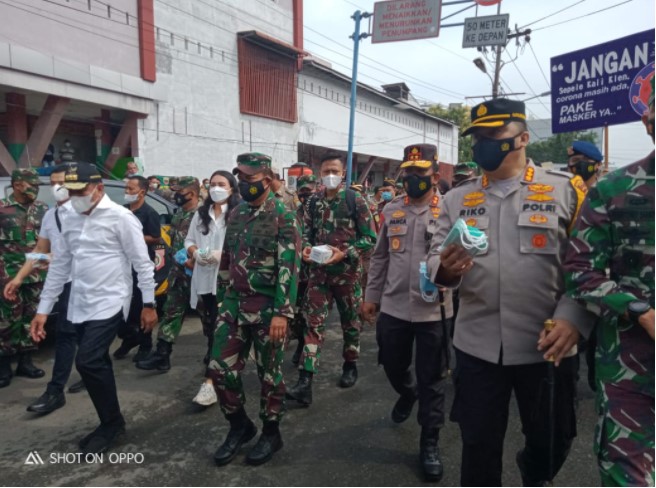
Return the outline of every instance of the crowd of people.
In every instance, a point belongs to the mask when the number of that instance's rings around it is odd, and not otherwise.
[[[299,177],[295,193],[286,188],[281,170],[268,155],[252,152],[239,155],[233,172],[218,170],[202,182],[192,176],[175,177],[164,190],[158,178],[126,173],[125,206],[108,198],[100,174],[93,164],[69,162],[55,168],[50,177],[56,206],[48,210],[37,198],[39,180],[34,170],[18,169],[12,173],[12,194],[0,202],[0,281],[4,296],[0,306],[0,388],[11,384],[13,355],[17,357],[16,375],[40,379],[46,373],[32,363],[31,353],[45,337],[48,317],[56,310],[55,363],[45,393],[26,408],[43,415],[65,405],[64,388],[74,363],[97,412],[101,425],[78,443],[84,453],[106,452],[125,430],[109,350],[117,334],[122,341],[112,357],[122,360],[136,347],[135,366],[142,370],[170,371],[173,348],[189,309],[197,309],[207,341],[205,377],[193,401],[205,407],[218,403],[231,429],[213,457],[217,466],[228,465],[259,429],[246,413],[241,373],[252,357],[260,382],[261,435],[245,458],[252,466],[268,462],[283,445],[280,424],[288,401],[308,408],[313,402],[313,378],[319,373],[328,315],[336,302],[343,336],[341,388],[351,388],[357,383],[362,323],[375,323],[379,362],[398,397],[391,408],[391,421],[402,424],[418,403],[419,462],[427,481],[440,481],[444,472],[439,449],[440,431],[446,422],[445,387],[452,364],[455,397],[448,416],[459,425],[462,440],[461,485],[466,486],[501,486],[503,448],[512,393],[516,399],[525,440],[515,458],[525,486],[542,486],[552,481],[567,458],[576,431],[577,345],[585,337],[600,418],[594,445],[603,485],[654,485],[654,154],[600,178],[601,155],[593,144],[576,141],[569,150],[569,172],[545,169],[525,156],[529,139],[523,102],[499,98],[473,107],[466,134],[472,137],[474,161],[456,165],[452,189],[441,185],[436,146],[418,143],[404,148],[399,181],[387,179],[369,196],[361,185],[344,186],[345,165],[339,153],[323,155],[318,174]],[[178,205],[164,246],[158,214],[144,201],[148,191],[157,193]],[[298,342],[292,358],[299,375],[286,385],[282,370],[285,347],[294,339]],[[643,122],[654,138],[654,94]],[[165,274],[155,252],[159,245],[168,251]],[[169,292],[155,296],[165,281]],[[150,336],[157,325],[156,345]]]

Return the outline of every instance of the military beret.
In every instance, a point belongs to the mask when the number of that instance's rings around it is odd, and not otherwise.
[[[599,149],[592,142],[586,141],[574,141],[572,145],[568,150],[568,155],[571,156],[577,155],[582,155],[594,161],[599,162],[603,161],[603,157]]]
[[[63,186],[70,190],[81,190],[87,187],[91,183],[102,183],[102,177],[95,164],[72,162],[70,163],[66,163],[66,167]]]
[[[271,168],[272,161],[270,156],[260,153],[252,152],[238,155],[237,160],[237,167],[233,169],[233,174],[240,172],[250,175],[254,175]]]
[[[35,169],[16,169],[12,171],[11,178],[11,182],[25,181],[26,182],[33,185],[39,185],[39,176]]]
[[[526,122],[526,112],[524,102],[502,98],[498,98],[475,105],[471,110],[471,125],[462,133],[462,137],[468,135],[478,128],[499,127],[504,126],[513,121],[517,121]]]
[[[312,185],[317,183],[317,179],[315,175],[311,174],[312,175],[303,175],[298,178],[297,183],[297,189],[298,189]]]
[[[437,147],[432,144],[418,144],[414,145],[408,146],[404,149],[404,154],[403,161],[400,168],[417,167],[425,169],[430,168],[437,160]]]
[[[197,178],[190,176],[182,176],[184,177],[179,177],[177,182],[175,184],[180,189],[195,185],[199,186],[200,184]],[[174,186],[174,184],[171,184],[171,186]]]

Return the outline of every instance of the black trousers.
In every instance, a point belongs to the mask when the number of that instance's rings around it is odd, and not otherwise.
[[[547,371],[547,362],[524,365],[506,366],[487,362],[456,349],[456,370],[454,374],[455,396],[450,419],[459,423],[462,439],[461,486],[501,486],[503,445],[508,421],[509,404],[513,391],[517,401],[525,442],[523,458],[527,476],[534,480],[549,480],[549,433]],[[576,422],[574,402],[576,387],[575,359],[571,357],[562,360],[555,373],[555,419],[554,476],[563,465],[576,433]]]
[[[65,286],[57,301],[56,308],[57,313],[56,330],[55,355],[51,381],[47,385],[47,392],[53,394],[62,392],[69,378],[74,363],[77,346],[77,335],[75,327],[67,319],[67,311],[70,294],[71,284],[69,281]]]
[[[424,428],[440,428],[445,424],[445,381],[447,369],[444,340],[448,340],[448,331],[445,337],[441,321],[414,323],[401,320],[381,312],[376,325],[376,337],[379,348],[378,360],[383,366],[390,384],[399,395],[408,396],[418,395],[418,423]],[[413,346],[416,347],[415,367],[416,385],[411,369],[413,353]],[[447,331],[449,326],[447,319]]]
[[[141,328],[141,313],[143,309],[143,300],[141,291],[138,285],[138,279],[134,270],[132,275],[133,281],[132,297],[127,320],[123,322],[118,331],[118,337],[129,343],[148,349],[152,348],[152,331],[144,332]],[[158,316],[161,316],[160,312],[158,306]]]
[[[205,309],[201,311],[202,315],[203,334],[208,338],[208,341],[212,341],[216,330],[218,317],[218,305],[217,296],[211,293],[200,295]]]
[[[115,379],[109,352],[110,345],[115,337],[119,328],[124,321],[122,310],[114,316],[104,320],[93,320],[81,323],[75,324],[78,340],[78,352],[76,358],[76,367],[84,383],[102,424],[113,424],[123,422],[117,395]]]

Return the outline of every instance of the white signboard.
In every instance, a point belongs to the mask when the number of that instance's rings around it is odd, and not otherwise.
[[[375,3],[372,33],[372,43],[389,42],[438,37],[439,33],[441,10],[441,0],[392,0]]]
[[[501,45],[505,45],[507,41],[508,28],[509,22],[509,14],[500,14],[502,15],[484,16],[466,18],[463,33],[463,48]]]

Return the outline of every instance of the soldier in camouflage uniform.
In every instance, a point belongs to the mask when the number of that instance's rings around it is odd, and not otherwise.
[[[598,424],[595,433],[595,448],[603,486],[654,486],[654,265],[654,151],[648,157],[619,169],[601,178],[589,192],[570,242],[565,268],[569,295],[584,302],[589,310],[600,317],[597,329],[596,366]],[[648,113],[643,119],[650,135],[654,139],[654,102],[652,90]]]
[[[303,259],[311,267],[305,309],[308,324],[304,334],[304,348],[299,367],[299,380],[295,386],[288,389],[287,396],[307,406],[312,403],[311,377],[316,374],[324,335],[325,324],[334,298],[337,303],[343,332],[343,371],[339,386],[344,388],[353,386],[357,380],[356,362],[359,356],[361,321],[358,315],[362,299],[362,292],[360,276],[361,254],[366,253],[372,249],[376,240],[371,214],[364,199],[352,190],[343,188],[341,183],[344,172],[344,165],[339,155],[327,154],[322,158],[321,167],[322,182],[326,189],[314,195],[308,204],[308,212],[304,215],[303,236]],[[311,247],[328,244],[334,254],[323,265],[310,261]]]
[[[284,412],[285,385],[281,366],[284,358],[284,342],[289,319],[293,319],[297,292],[301,238],[295,213],[288,210],[271,190],[272,173],[270,157],[259,153],[247,153],[237,156],[238,165],[233,172],[239,175],[239,191],[245,201],[231,212],[225,238],[223,251],[229,274],[229,284],[219,311],[218,325],[208,371],[214,383],[222,411],[230,424],[230,430],[224,442],[215,453],[215,463],[220,466],[227,464],[234,458],[242,444],[256,436],[257,429],[244,411],[245,398],[240,374],[244,367],[251,345],[254,345],[258,375],[261,384],[260,417],[263,422],[262,435],[246,457],[247,463],[254,465],[265,463],[283,446],[278,424]]]
[[[282,178],[282,168],[275,164],[272,168],[273,178],[271,190],[274,192],[275,196],[283,201],[288,210],[295,212],[298,209],[300,202],[296,194],[285,186],[285,182]]]
[[[297,347],[292,357],[292,364],[298,365],[303,349],[304,343],[303,336],[305,328],[307,324],[305,317],[302,311],[303,302],[306,294],[309,278],[309,267],[307,263],[302,262],[300,268],[298,289],[295,316],[290,325],[291,338],[297,338],[298,342]],[[301,226],[301,233],[305,213],[307,212],[307,206],[309,199],[316,192],[317,180],[316,176],[312,175],[302,175],[297,182],[297,193],[300,203],[297,212],[298,221]]]
[[[13,193],[5,199],[0,200],[0,289],[4,289],[5,285],[14,278],[25,262],[25,253],[32,252],[36,244],[42,219],[48,208],[46,204],[36,199],[39,191],[39,176],[33,169],[17,169],[12,172],[11,181]],[[0,388],[8,386],[11,382],[12,374],[10,362],[12,356],[18,353],[18,364],[16,375],[31,378],[41,378],[46,373],[32,364],[31,353],[36,348],[29,334],[30,319],[35,315],[41,290],[45,279],[45,271],[35,269],[26,277],[17,293],[17,301],[11,302],[3,298],[0,302]]]
[[[136,362],[136,368],[144,370],[155,370],[165,372],[170,369],[170,357],[172,350],[172,345],[180,333],[182,325],[189,302],[191,289],[191,274],[185,271],[193,269],[194,262],[192,257],[188,257],[187,261],[182,265],[174,262],[168,278],[169,287],[163,309],[163,316],[159,326],[157,347],[147,358]],[[177,183],[174,199],[179,208],[172,220],[170,233],[171,239],[171,247],[173,254],[185,248],[184,243],[192,218],[198,207],[199,203],[200,186],[198,180],[192,177],[181,177]],[[197,305],[201,317],[207,316],[202,311],[202,301]]]
[[[360,194],[367,204],[371,213],[374,225],[374,229],[377,235],[379,233],[381,226],[381,220],[378,208],[380,206],[367,196],[362,184],[352,184],[350,188]],[[361,286],[363,293],[366,288],[371,257],[374,250],[372,249],[361,254]],[[387,201],[383,201],[382,203],[387,203]]]

